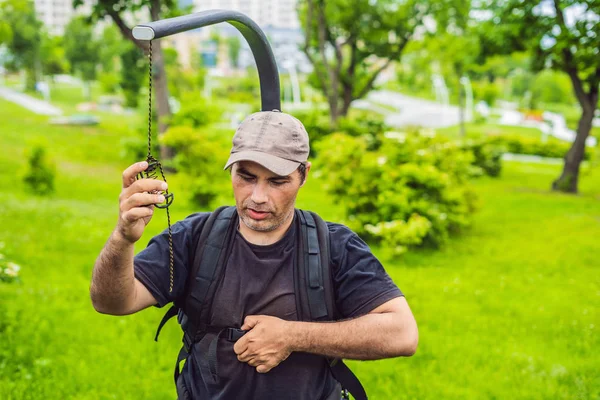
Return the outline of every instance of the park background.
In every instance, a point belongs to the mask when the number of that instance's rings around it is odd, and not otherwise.
[[[115,317],[95,313],[88,296],[93,262],[116,223],[122,169],[146,157],[148,78],[147,43],[132,41],[130,28],[137,23],[213,8],[234,8],[247,13],[264,28],[274,48],[281,75],[283,110],[299,117],[306,124],[313,146],[310,179],[299,195],[298,206],[316,211],[326,219],[346,223],[364,237],[407,297],[419,325],[420,347],[412,358],[350,363],[373,399],[600,399],[600,273],[600,199],[598,87],[600,80],[600,5],[597,1],[433,0],[166,1],[154,0],[42,1],[0,0],[0,181],[5,190],[0,208],[0,399],[173,399],[172,371],[182,334],[176,323],[167,324],[157,344],[152,338],[163,311],[153,308],[133,316]],[[222,171],[236,126],[244,116],[260,108],[258,78],[248,47],[236,31],[224,25],[154,41],[153,151],[168,169],[166,175],[175,198],[171,211],[173,223],[192,213],[233,202],[227,172]],[[158,210],[135,249],[139,252],[152,236],[166,228],[166,215]]]

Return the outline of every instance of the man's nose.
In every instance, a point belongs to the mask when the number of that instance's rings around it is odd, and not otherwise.
[[[267,192],[268,190],[267,184],[263,183],[257,183],[254,187],[252,194],[251,199],[254,203],[259,204],[266,203],[268,200]]]

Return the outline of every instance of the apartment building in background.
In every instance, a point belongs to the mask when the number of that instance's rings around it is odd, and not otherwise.
[[[34,0],[34,7],[38,18],[43,24],[51,35],[63,35],[65,29],[72,17],[78,14],[90,14],[92,8],[93,0],[84,0],[84,4],[75,10],[73,7],[73,0]]]
[[[193,0],[195,12],[213,9],[227,9],[239,11],[247,15],[260,26],[268,38],[280,68],[284,66],[293,64],[298,71],[307,72],[311,70],[312,66],[299,48],[304,39],[298,15],[296,10],[297,0]],[[245,40],[234,27],[226,23],[215,26],[219,34],[226,37],[233,36],[239,37],[242,44],[239,60],[240,67],[254,66],[254,60],[250,49]]]
[[[300,29],[300,25],[296,9],[297,0],[194,0],[194,10],[199,11],[211,9],[227,9],[239,11],[247,15],[258,24],[262,28],[275,28]]]
[[[292,62],[298,71],[308,72],[312,68],[305,56],[298,48],[304,39],[296,9],[297,0],[179,0],[180,7],[191,7],[193,13],[211,9],[227,9],[239,11],[247,15],[258,24],[268,37],[280,68]],[[218,60],[216,68],[227,75],[229,68],[228,53],[223,49],[217,49],[210,41],[210,33],[216,31],[221,37],[238,36],[242,45],[239,58],[239,66],[243,68],[255,65],[252,53],[245,40],[233,26],[223,23],[211,27],[171,36],[161,40],[166,47],[176,48],[182,66],[189,69],[193,64],[192,59],[199,53],[214,53],[214,58]],[[73,0],[34,0],[34,6],[38,17],[51,35],[62,35],[70,20],[75,16],[80,14],[89,15],[96,0],[84,0],[84,4],[76,9],[72,6]],[[146,21],[145,12],[139,11],[134,14],[128,13],[124,16],[128,25],[134,26],[135,22]],[[96,25],[99,35],[103,26],[112,22],[108,19],[100,22]]]

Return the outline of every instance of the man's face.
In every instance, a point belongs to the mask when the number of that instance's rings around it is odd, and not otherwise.
[[[288,176],[279,176],[258,164],[250,161],[242,161],[232,165],[232,183],[237,210],[241,220],[248,228],[260,232],[270,232],[275,230],[286,222],[291,217],[294,210],[295,200],[299,189],[302,185],[300,173],[296,170]],[[310,167],[310,163],[307,163],[307,174]]]

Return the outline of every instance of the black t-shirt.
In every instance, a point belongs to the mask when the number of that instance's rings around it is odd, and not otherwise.
[[[295,297],[293,268],[295,257],[295,222],[279,242],[266,246],[259,246],[250,243],[237,231],[223,277],[215,293],[210,325],[240,327],[247,315],[268,315],[287,320],[298,320]],[[296,352],[268,373],[260,374],[252,367],[237,360],[232,343],[222,339],[218,341],[218,384],[214,384],[207,374],[203,351],[212,339],[209,335],[202,342],[195,345],[182,371],[186,387],[194,399],[325,399],[332,391],[336,383],[323,356]],[[330,233],[330,254],[337,308],[345,319],[365,314],[382,304],[402,294],[364,242],[344,225],[327,223]],[[196,213],[172,226],[175,271],[173,292],[169,295],[169,267],[168,237],[166,231],[154,237],[145,249],[135,257],[135,275],[151,292],[161,307],[182,295],[188,270],[202,227],[208,218],[209,213]]]

